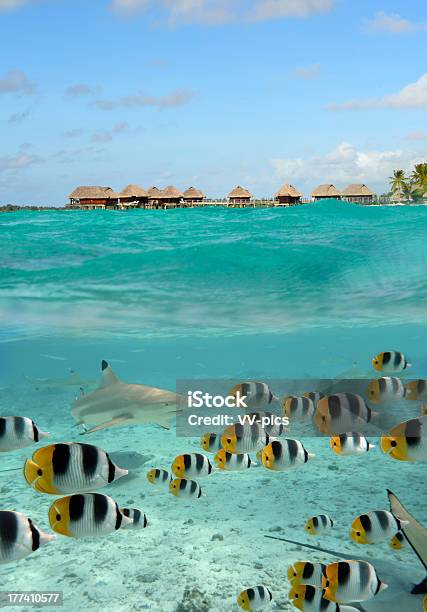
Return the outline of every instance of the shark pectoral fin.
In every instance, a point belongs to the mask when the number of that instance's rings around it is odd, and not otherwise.
[[[156,420],[158,421],[155,421],[155,424],[159,425],[162,428],[166,430],[170,430],[170,424],[168,422],[160,421]]]
[[[164,414],[160,414],[156,416],[153,422],[153,423],[158,425],[164,429],[169,430],[170,430],[171,426],[170,425],[170,421],[173,417],[175,413],[168,413]]]
[[[101,377],[99,388],[104,388],[109,386],[115,384],[119,383],[120,381],[113,371],[110,365],[104,360],[102,360],[101,368],[102,372]]]
[[[127,423],[129,424],[132,423],[132,415],[123,415],[115,418],[95,426],[85,431],[80,433],[80,435],[84,435],[119,425],[123,425]]]

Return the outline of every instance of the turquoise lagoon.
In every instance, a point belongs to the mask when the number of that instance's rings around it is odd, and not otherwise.
[[[315,542],[322,547],[389,565],[408,582],[423,579],[423,568],[408,547],[397,553],[384,544],[359,548],[347,537],[352,518],[363,512],[387,507],[386,488],[392,489],[420,521],[427,523],[425,465],[390,461],[377,449],[363,457],[342,459],[332,454],[326,439],[307,439],[306,444],[317,458],[294,473],[274,474],[259,466],[241,474],[215,474],[200,482],[205,494],[199,501],[185,502],[152,487],[145,478],[150,467],[168,467],[178,453],[198,450],[198,441],[150,425],[108,429],[81,439],[69,411],[78,389],[60,384],[72,368],[90,389],[98,383],[101,359],[107,360],[121,379],[174,390],[177,379],[245,379],[333,378],[351,370],[375,378],[370,359],[381,350],[402,350],[413,364],[408,377],[427,377],[427,207],[363,207],[331,201],[286,209],[198,209],[159,211],[62,211],[2,213],[0,220],[2,251],[0,277],[0,386],[1,414],[27,415],[51,432],[50,442],[81,440],[102,446],[130,471],[130,476],[102,490],[124,506],[143,508],[152,524],[145,531],[116,533],[97,540],[74,540],[61,537],[25,560],[1,567],[2,590],[59,590],[64,592],[64,610],[94,610],[217,611],[236,610],[235,598],[243,588],[265,583],[273,593],[272,610],[293,610],[288,598],[287,564],[296,560],[333,560],[325,554],[263,537],[270,534],[313,544],[302,528],[310,516],[325,512],[335,519],[338,527]],[[20,473],[24,461],[36,447],[0,456],[0,508],[23,511],[48,530],[47,510],[53,499],[29,489]],[[420,598],[414,597],[410,610],[422,610]]]

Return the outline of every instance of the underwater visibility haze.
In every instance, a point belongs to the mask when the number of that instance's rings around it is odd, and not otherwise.
[[[363,559],[372,563],[388,586],[372,599],[354,604],[367,611],[422,611],[422,595],[410,595],[393,609],[396,591],[408,592],[425,577],[425,570],[410,545],[392,548],[388,541],[362,546],[350,538],[352,521],[362,513],[390,509],[387,488],[395,493],[408,512],[427,526],[425,461],[395,461],[381,452],[379,438],[369,438],[376,447],[359,456],[340,456],[332,452],[328,438],[306,435],[299,438],[314,457],[298,470],[279,472],[267,470],[253,452],[251,468],[233,473],[218,469],[197,480],[202,496],[180,498],[146,479],[153,467],[170,471],[174,458],[184,453],[203,453],[214,466],[214,456],[201,449],[199,437],[178,437],[175,430],[135,421],[132,425],[111,412],[112,425],[81,437],[71,412],[72,404],[92,397],[103,375],[103,390],[118,380],[175,392],[178,380],[219,379],[242,381],[353,378],[372,380],[384,375],[373,368],[372,358],[384,351],[401,351],[412,365],[396,375],[409,379],[427,379],[427,219],[425,206],[358,206],[332,200],[284,209],[177,209],[165,211],[56,211],[3,213],[0,218],[2,250],[0,277],[0,416],[29,416],[49,436],[26,448],[0,453],[0,510],[14,510],[30,517],[43,532],[52,533],[48,508],[67,491],[46,493],[29,486],[22,468],[39,448],[57,443],[84,442],[106,450],[113,464],[128,473],[108,472],[108,460],[102,455],[109,485],[96,492],[113,498],[120,508],[141,509],[149,523],[142,529],[121,528],[101,537],[76,539],[60,533],[24,560],[0,565],[1,590],[63,591],[63,610],[144,610],[190,612],[237,610],[236,598],[247,588],[265,584],[272,596],[265,609],[293,611],[287,568],[298,560],[327,563],[340,560],[320,550],[304,549],[300,542],[341,553],[343,559]],[[400,398],[393,416],[395,424],[420,415],[421,404]],[[304,528],[311,516],[329,516],[335,525],[313,537]],[[111,404],[119,405],[124,396],[118,392]],[[173,402],[172,395],[160,397],[163,405]],[[266,536],[295,540],[294,545]],[[388,408],[369,404],[378,413]],[[69,510],[61,500],[61,516]],[[282,389],[271,389],[282,398]]]

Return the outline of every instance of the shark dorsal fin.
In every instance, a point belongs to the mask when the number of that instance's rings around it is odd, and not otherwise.
[[[100,389],[120,382],[119,380],[113,371],[110,365],[104,360],[102,360],[101,368],[102,372],[100,384]]]

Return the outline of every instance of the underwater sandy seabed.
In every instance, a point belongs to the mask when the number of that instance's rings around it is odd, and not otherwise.
[[[114,498],[120,506],[142,508],[151,523],[144,531],[119,531],[99,539],[77,540],[60,536],[23,561],[0,567],[1,590],[61,590],[64,594],[63,611],[83,610],[189,612],[237,610],[236,597],[242,589],[264,583],[273,593],[272,610],[295,610],[288,599],[287,566],[297,560],[332,561],[337,558],[264,537],[268,534],[314,544],[377,563],[391,564],[403,578],[417,583],[426,573],[408,545],[401,552],[390,549],[387,542],[373,546],[358,546],[347,536],[354,516],[370,510],[388,508],[386,488],[392,489],[419,520],[426,524],[426,464],[408,464],[387,459],[378,448],[361,457],[339,457],[332,453],[327,438],[300,438],[317,457],[299,469],[282,473],[271,472],[259,466],[242,473],[215,473],[198,481],[205,495],[197,500],[185,502],[150,484],[145,475],[151,467],[169,468],[176,454],[200,450],[198,439],[176,437],[174,428],[168,431],[150,425],[116,428],[80,437],[69,412],[76,389],[35,389],[24,376],[61,378],[70,366],[93,381],[99,379],[100,359],[107,358],[121,379],[174,389],[176,378],[218,377],[251,378],[331,377],[350,369],[354,365],[376,377],[369,360],[379,349],[398,348],[408,353],[414,365],[411,377],[427,376],[426,332],[421,327],[407,325],[396,328],[315,330],[290,334],[175,340],[79,341],[66,338],[38,338],[0,344],[1,369],[0,390],[2,413],[29,416],[52,434],[47,442],[82,441],[103,447],[120,467],[129,468],[129,475],[98,491]],[[37,447],[0,455],[0,496],[2,509],[14,509],[29,515],[41,528],[50,531],[47,515],[54,496],[41,495],[27,485],[19,469]],[[328,534],[310,538],[303,527],[310,516],[326,512],[336,521],[336,527]],[[393,609],[385,591],[377,598],[389,612]],[[422,609],[421,597],[415,597],[410,612]]]

